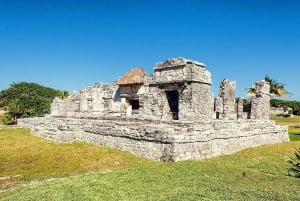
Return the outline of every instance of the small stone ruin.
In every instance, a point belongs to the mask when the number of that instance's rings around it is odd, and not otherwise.
[[[103,146],[107,146],[131,152],[142,157],[163,161],[176,161],[194,159],[203,159],[236,152],[249,147],[290,141],[286,126],[279,126],[269,119],[269,83],[262,81],[255,82],[256,95],[252,97],[250,110],[245,109],[242,98],[235,100],[235,93],[236,83],[227,79],[221,81],[218,98],[214,98],[211,88],[212,81],[210,73],[203,63],[179,57],[170,59],[156,64],[152,74],[148,74],[141,68],[134,68],[114,83],[108,84],[99,83],[72,94],[65,101],[55,97],[51,106],[51,114],[44,117],[20,119],[18,125],[31,128],[32,133],[46,138],[61,142],[83,141]]]

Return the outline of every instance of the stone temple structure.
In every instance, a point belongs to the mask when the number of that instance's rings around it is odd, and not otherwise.
[[[269,86],[268,82],[260,81],[255,83],[257,94],[252,100],[251,111],[244,112],[242,98],[236,104],[234,95],[236,83],[225,79],[221,82],[219,97],[215,99],[211,91],[211,75],[203,63],[179,57],[170,59],[156,64],[152,74],[146,74],[142,68],[132,69],[117,81],[111,84],[96,84],[74,93],[64,100],[55,97],[51,106],[51,114],[44,117],[23,119],[17,123],[21,126],[30,128],[33,134],[61,142],[83,141],[99,145],[107,146],[128,151],[137,155],[155,160],[168,161],[176,161],[194,159],[203,159],[236,152],[249,147],[289,141],[287,127],[277,125],[268,119],[269,111]]]

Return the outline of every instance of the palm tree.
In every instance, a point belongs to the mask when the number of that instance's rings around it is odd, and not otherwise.
[[[269,82],[270,84],[270,94],[272,97],[283,96],[287,96],[288,94],[288,93],[284,88],[284,84],[280,83],[279,84],[276,80],[272,79],[267,75],[265,77],[265,81]]]
[[[285,90],[284,85],[285,84],[279,83],[275,80],[271,78],[267,75],[266,75],[264,79],[267,83],[268,81],[270,85],[270,91],[269,93],[271,97],[287,96],[289,93]],[[247,91],[247,96],[254,96],[256,91],[255,92],[255,88],[248,88]]]

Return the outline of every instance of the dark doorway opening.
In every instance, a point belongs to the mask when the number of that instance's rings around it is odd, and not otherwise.
[[[138,110],[140,108],[139,101],[140,100],[131,100],[132,110]]]
[[[179,119],[178,115],[179,109],[179,92],[177,90],[173,90],[171,91],[166,91],[166,95],[170,109],[170,111],[172,114],[173,120],[177,120]]]

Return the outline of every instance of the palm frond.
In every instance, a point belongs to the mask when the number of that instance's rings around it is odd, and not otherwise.
[[[249,97],[254,96],[256,95],[256,91],[255,88],[246,88],[247,92],[247,96],[251,96]]]
[[[293,158],[289,158],[288,162],[292,165],[289,169],[289,173],[290,171],[294,173],[294,175],[293,176],[297,178],[300,178],[300,148],[296,148],[295,151],[294,155],[295,155],[296,158],[294,160]]]

